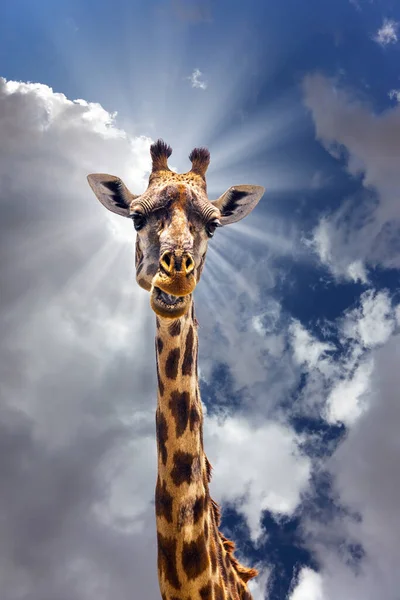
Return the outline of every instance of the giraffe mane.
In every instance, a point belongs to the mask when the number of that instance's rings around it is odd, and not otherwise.
[[[234,555],[235,547],[235,542],[234,542],[223,535],[219,528],[221,520],[221,510],[219,504],[210,497],[214,519],[218,529],[218,533],[225,550],[229,556],[232,565],[244,583],[246,583],[251,579],[258,575],[258,570],[253,568],[249,568],[242,565]],[[212,467],[207,457],[206,462],[208,480],[210,483],[211,477]]]

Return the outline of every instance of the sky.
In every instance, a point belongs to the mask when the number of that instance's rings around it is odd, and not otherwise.
[[[210,242],[204,274],[195,294],[200,343],[200,385],[205,414],[205,449],[215,469],[210,491],[223,508],[222,531],[237,542],[239,559],[261,571],[250,587],[255,600],[399,600],[400,578],[400,462],[399,458],[400,264],[400,6],[396,0],[247,0],[149,0],[145,3],[131,0],[15,0],[4,3],[0,25],[0,281],[0,575],[2,600],[151,600],[158,598],[154,506],[156,472],[154,318],[147,295],[134,281],[134,231],[132,225],[103,209],[86,182],[87,173],[104,172],[120,176],[134,194],[145,191],[150,168],[149,144],[160,137],[173,147],[170,166],[182,173],[190,169],[188,155],[195,146],[208,146],[212,157],[207,177],[210,200],[236,184],[264,185],[267,191],[254,212],[242,222],[219,230]]]

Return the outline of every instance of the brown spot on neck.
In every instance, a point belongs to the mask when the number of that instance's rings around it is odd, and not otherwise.
[[[164,517],[168,523],[172,523],[172,507],[173,499],[171,495],[168,491],[166,487],[166,483],[164,481],[161,485],[160,477],[158,476],[157,481],[155,497],[155,505],[156,513],[157,517]]]
[[[202,533],[196,540],[188,543],[184,542],[182,552],[182,566],[188,579],[196,579],[199,575],[205,571],[209,564],[209,560],[206,546],[204,536]]]
[[[176,551],[177,545],[175,539],[167,538],[158,532],[157,534],[158,550],[158,566],[159,574],[164,577],[168,583],[177,590],[181,590],[181,584],[178,575],[176,561]]]
[[[209,582],[199,590],[199,592],[201,600],[211,600],[212,598],[212,586],[211,582]]]
[[[181,330],[181,320],[179,319],[174,321],[173,321],[169,327],[169,332],[171,336],[177,336],[180,334]]]
[[[156,366],[158,383],[158,387],[160,396],[162,397],[164,393],[164,385],[159,371],[159,367],[158,360],[156,360]]]
[[[178,367],[180,356],[180,348],[173,348],[169,353],[165,365],[165,371],[166,375],[169,379],[176,380],[178,373]]]
[[[192,374],[193,364],[195,356],[194,355],[195,351],[194,344],[194,335],[193,326],[191,325],[187,334],[185,344],[185,349],[183,361],[182,366],[182,374],[185,376]]]
[[[158,450],[161,456],[162,461],[165,466],[167,461],[168,456],[166,444],[168,437],[168,427],[167,422],[164,415],[158,410],[156,412],[156,426],[157,438]]]
[[[199,456],[178,450],[174,453],[173,460],[174,467],[171,472],[171,477],[174,484],[178,487],[185,483],[189,484],[194,481],[198,480],[201,472]]]
[[[183,392],[173,391],[169,403],[169,407],[172,415],[175,421],[176,427],[176,437],[178,438],[183,435],[187,427],[189,419],[189,415],[190,397],[188,392]]]

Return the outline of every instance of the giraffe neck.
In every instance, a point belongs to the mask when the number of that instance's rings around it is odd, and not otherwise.
[[[190,599],[209,600],[252,600],[245,583],[257,574],[256,570],[243,567],[233,556],[234,544],[226,539],[219,531],[219,509],[210,497],[208,485],[210,479],[211,467],[203,450],[203,415],[199,391],[197,365],[198,346],[197,325],[192,304],[187,314],[175,321],[157,318],[156,351],[158,383],[158,399],[156,417],[158,456],[158,471],[155,500],[157,531],[159,584],[163,600],[186,600]]]

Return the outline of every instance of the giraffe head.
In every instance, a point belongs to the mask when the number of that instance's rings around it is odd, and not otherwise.
[[[237,222],[251,212],[264,193],[264,187],[249,185],[240,185],[229,188],[221,197],[211,202],[207,196],[205,174],[210,161],[210,154],[206,148],[195,148],[188,157],[192,163],[192,169],[184,174],[177,174],[169,169],[167,161],[173,150],[161,140],[151,145],[152,169],[147,190],[141,195],[132,195],[119,177],[103,174],[92,174],[87,177],[90,186],[101,203],[114,213],[132,219],[137,232],[136,251],[136,278],[140,286],[151,293],[151,306],[156,314],[163,317],[176,319],[184,315],[188,309],[191,296],[201,276],[209,241],[218,227]]]

